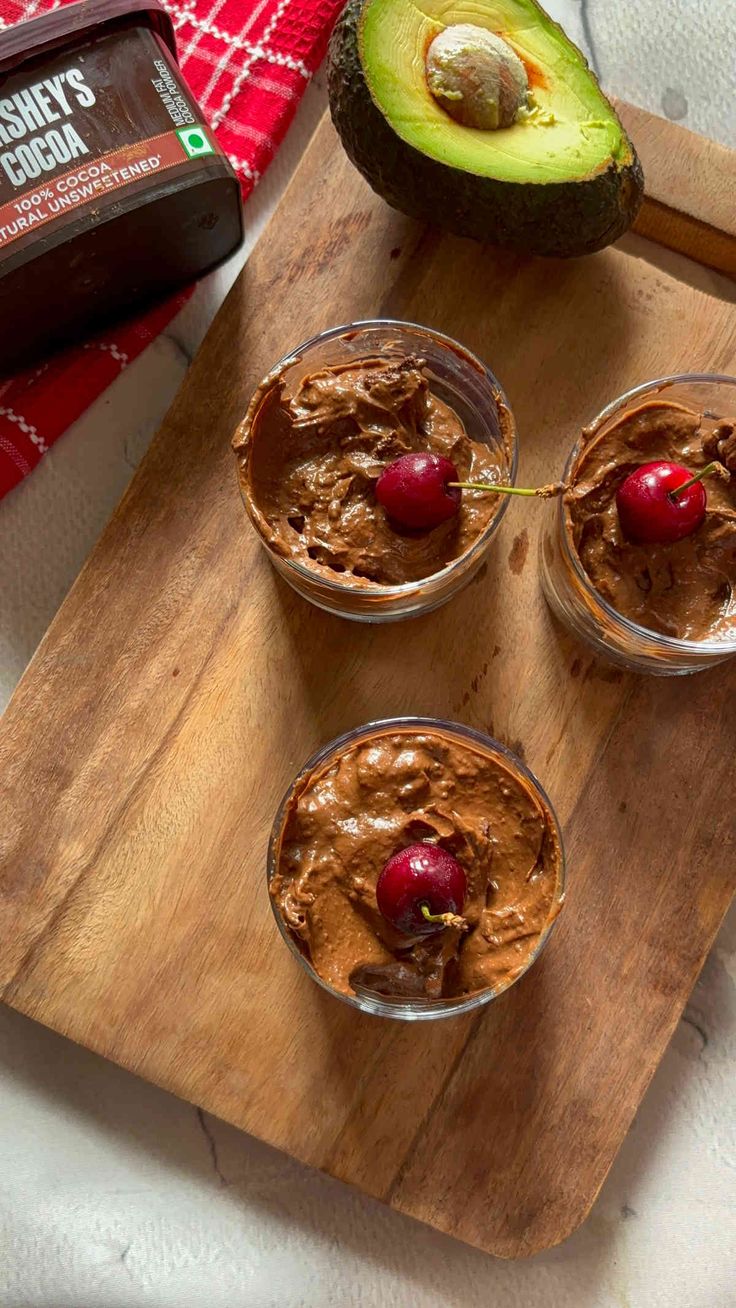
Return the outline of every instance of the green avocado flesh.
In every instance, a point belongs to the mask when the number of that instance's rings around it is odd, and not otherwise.
[[[349,154],[374,188],[395,207],[464,235],[541,254],[572,255],[598,249],[616,239],[630,225],[639,207],[643,186],[639,162],[624,129],[577,48],[533,0],[349,0],[332,39],[329,74],[332,116]],[[529,102],[510,126],[493,130],[465,126],[455,120],[430,93],[426,65],[427,50],[439,32],[459,24],[469,24],[500,36],[524,63],[529,83]]]
[[[372,0],[364,9],[360,48],[367,83],[375,101],[399,136],[427,155],[455,168],[504,180],[555,181],[585,178],[616,160],[630,158],[630,147],[619,122],[589,71],[581,54],[531,0],[505,0],[449,4],[444,0],[426,0],[418,6],[405,0]],[[427,86],[424,55],[430,42],[444,26],[467,22],[502,36],[532,73],[533,97],[540,111],[494,135],[458,124],[435,102]]]

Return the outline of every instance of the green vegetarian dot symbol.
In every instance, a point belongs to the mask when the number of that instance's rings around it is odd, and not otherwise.
[[[180,129],[177,133],[186,154],[189,158],[205,155],[213,154],[215,150],[210,139],[204,129],[198,126],[193,126],[188,128]]]

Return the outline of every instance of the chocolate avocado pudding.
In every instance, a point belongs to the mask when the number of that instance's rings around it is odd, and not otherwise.
[[[648,401],[624,414],[611,428],[584,448],[573,471],[564,501],[568,537],[595,589],[620,615],[651,631],[682,640],[714,642],[731,639],[736,633],[736,474],[736,447],[735,422],[718,419],[664,399]],[[696,474],[715,459],[722,475],[708,477],[706,515],[695,531],[675,543],[637,544],[624,537],[615,498],[624,480],[639,466],[658,460],[676,462]]]
[[[439,999],[503,990],[525,971],[561,905],[562,854],[554,817],[531,781],[491,747],[443,730],[388,724],[337,749],[302,778],[291,795],[274,848],[270,891],[276,910],[303,955],[326,984],[346,995],[364,990],[387,996]],[[399,852],[431,847],[430,852],[456,865],[466,888],[460,915],[447,914],[447,925],[429,926],[430,934],[397,930],[378,907],[377,884]]]
[[[375,484],[387,465],[408,452],[429,452],[452,459],[462,480],[501,482],[506,479],[496,451],[469,438],[458,414],[433,392],[423,359],[410,355],[400,358],[367,356],[312,371],[303,361],[291,359],[259,389],[234,440],[243,492],[256,527],[274,553],[334,582],[356,587],[394,586],[430,577],[470,550],[498,513],[497,495],[465,496],[455,517],[427,531],[404,530],[392,523],[376,498]]]

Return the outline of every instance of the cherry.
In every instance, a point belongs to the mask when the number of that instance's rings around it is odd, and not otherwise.
[[[466,877],[462,867],[452,855],[434,844],[418,842],[403,849],[391,857],[385,865],[377,881],[376,896],[379,909],[385,919],[398,930],[409,935],[429,935],[448,925],[464,925],[461,913],[467,889]]]
[[[405,528],[426,529],[435,527],[448,520],[457,513],[460,503],[460,490],[449,488],[448,483],[457,482],[459,474],[454,464],[447,458],[428,452],[404,454],[385,468],[378,479],[375,489],[376,497],[391,519]]]
[[[616,496],[616,504],[623,533],[630,542],[638,544],[672,544],[692,534],[703,522],[706,511],[706,492],[701,479],[717,469],[717,463],[710,464],[695,476],[686,468],[679,464],[665,461],[657,461],[642,465],[626,477],[618,489]]]
[[[426,529],[436,527],[456,514],[460,506],[460,492],[464,489],[475,491],[539,497],[545,499],[560,494],[566,488],[560,483],[530,489],[492,483],[460,482],[455,465],[447,458],[428,452],[404,454],[387,466],[378,478],[375,488],[376,498],[394,522],[405,528]]]

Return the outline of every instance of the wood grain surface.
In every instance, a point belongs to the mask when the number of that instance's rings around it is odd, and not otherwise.
[[[448,608],[409,623],[369,628],[330,617],[306,604],[276,578],[242,512],[229,438],[257,381],[282,354],[311,333],[353,319],[383,314],[426,322],[456,336],[488,361],[508,390],[522,441],[520,485],[556,478],[580,425],[631,384],[685,369],[734,370],[736,309],[671,280],[640,260],[613,249],[583,261],[543,263],[492,251],[421,228],[384,207],[350,167],[327,123],[320,128],[270,228],[229,296],[145,461],[38,651],[0,724],[0,995],[10,1005],[303,1160],[493,1253],[514,1258],[559,1242],[585,1218],[654,1071],[735,888],[733,804],[723,802],[736,728],[736,664],[684,680],[637,679],[600,662],[553,625],[539,594],[536,558],[542,503],[513,502],[481,574]],[[405,713],[444,715],[488,730],[523,754],[558,806],[568,848],[569,898],[558,929],[539,965],[499,1001],[472,1018],[414,1026],[358,1015],[314,986],[284,948],[271,917],[265,882],[266,842],[278,799],[304,757],[331,736],[375,717]]]
[[[736,277],[736,156],[734,152],[683,127],[621,102],[614,103],[638,151],[645,174],[645,200],[633,228],[637,233],[732,277]]]

